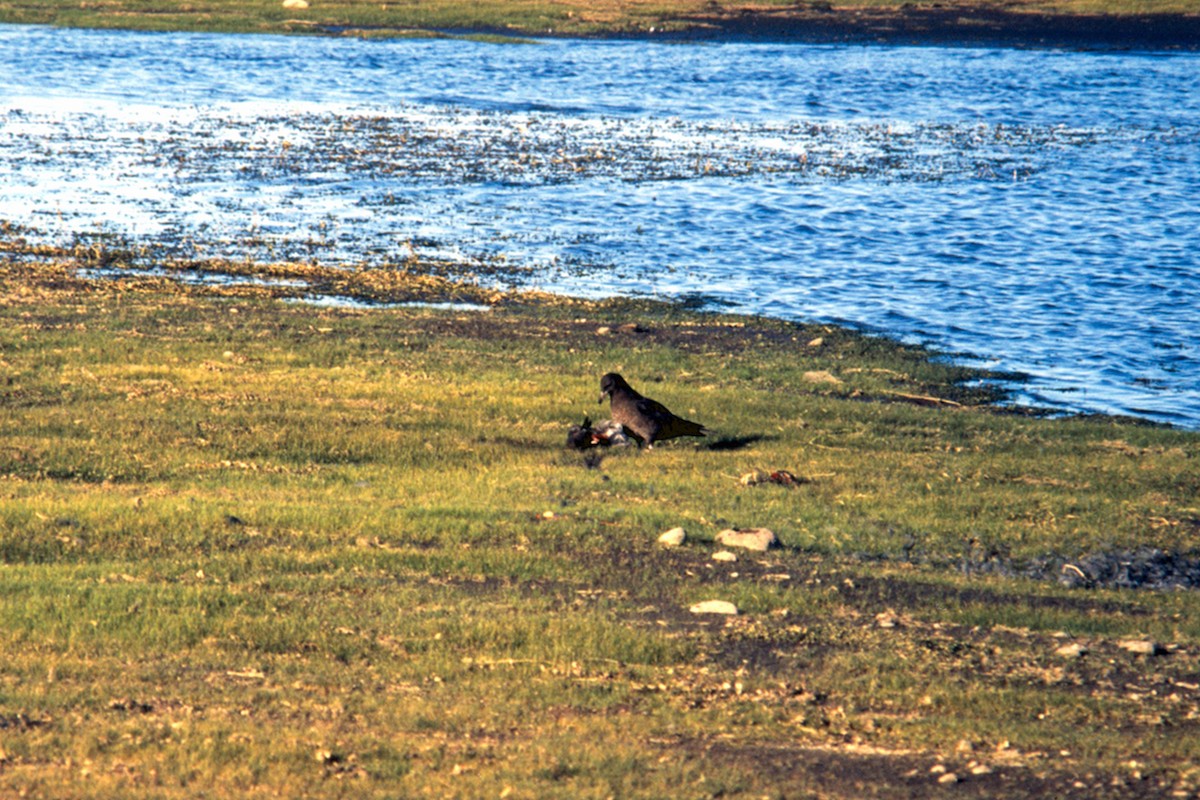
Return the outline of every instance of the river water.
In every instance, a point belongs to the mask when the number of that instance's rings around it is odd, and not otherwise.
[[[715,307],[854,326],[933,346],[973,365],[1028,374],[1013,401],[1071,411],[1121,413],[1200,429],[1200,54],[785,44],[550,40],[518,46],[451,40],[371,41],[329,38],[131,33],[0,26],[0,220],[21,226],[33,240],[62,244],[99,237],[185,255],[317,259],[327,263],[395,263],[413,254],[458,260],[492,280],[589,296],[628,294],[683,298]]]

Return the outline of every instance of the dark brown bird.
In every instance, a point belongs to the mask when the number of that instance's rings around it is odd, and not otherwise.
[[[631,387],[620,374],[608,373],[602,377],[600,403],[608,396],[611,401],[611,415],[613,420],[621,424],[627,434],[650,449],[655,442],[683,436],[704,436],[708,432],[701,424],[678,417],[659,402],[643,396]]]

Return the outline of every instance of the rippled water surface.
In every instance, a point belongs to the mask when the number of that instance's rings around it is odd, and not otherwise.
[[[417,253],[458,257],[525,285],[591,295],[689,296],[782,317],[847,323],[961,353],[979,365],[1030,374],[1018,400],[1070,410],[1127,413],[1200,429],[1200,54],[1185,54],[800,45],[553,41],[531,45],[70,31],[0,25],[0,217],[53,244],[102,235],[195,255],[389,263]]]

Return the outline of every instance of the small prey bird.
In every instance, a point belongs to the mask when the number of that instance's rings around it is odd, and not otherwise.
[[[707,432],[703,425],[677,416],[659,402],[642,395],[632,388],[622,376],[616,373],[608,373],[602,377],[599,402],[603,402],[606,396],[611,399],[611,418],[623,427],[626,433],[650,449],[655,442],[683,436],[704,436]]]

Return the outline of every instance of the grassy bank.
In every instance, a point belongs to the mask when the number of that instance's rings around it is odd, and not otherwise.
[[[1010,28],[1016,37],[1035,44],[1047,38],[1122,39],[1128,36],[1172,39],[1187,44],[1191,28],[1180,32],[1178,16],[1200,14],[1197,0],[1021,0],[1003,3],[973,0],[918,4],[893,0],[848,0],[834,3],[748,2],[711,3],[706,0],[675,0],[669,3],[520,0],[419,0],[380,3],[357,0],[313,0],[304,8],[285,8],[279,0],[205,0],[183,4],[164,4],[139,0],[107,0],[84,4],[62,0],[0,0],[0,22],[31,23],[78,27],[277,33],[315,33],[380,36],[430,35],[447,31],[491,31],[519,35],[583,35],[671,33],[777,35],[781,33],[825,39],[864,38],[1008,38]],[[1130,31],[1104,24],[1090,32],[1087,18],[1133,19]]]
[[[836,329],[712,315],[629,301],[592,304],[538,296],[508,297],[402,272],[347,274],[336,287],[345,296],[483,300],[492,310],[319,308],[287,300],[292,284],[188,287],[161,279],[82,280],[65,260],[0,263],[0,796],[61,797],[627,797],[1164,796],[1200,788],[1200,601],[1196,593],[1067,588],[1053,577],[1085,572],[1087,555],[1149,547],[1192,556],[1200,526],[1200,435],[1103,419],[1039,419],[992,410],[970,374],[910,350]],[[709,439],[584,455],[564,448],[567,427],[598,408],[598,376],[611,369],[714,431]],[[769,526],[784,546],[714,561],[721,529]],[[310,281],[335,280],[317,267],[228,266],[231,270]],[[736,617],[690,614],[690,605],[715,598],[737,604]],[[752,484],[743,475],[789,470],[801,485]],[[679,524],[689,533],[682,548],[658,547],[657,534]]]

